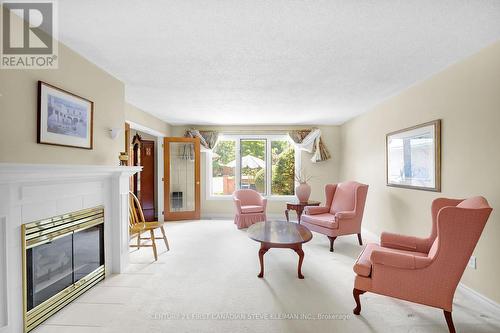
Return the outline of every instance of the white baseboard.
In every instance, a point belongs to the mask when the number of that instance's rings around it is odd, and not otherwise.
[[[201,217],[202,220],[232,220],[234,217],[234,215],[230,214],[202,214]]]
[[[460,282],[458,286],[458,290],[459,289],[470,298],[474,298],[477,301],[486,305],[493,311],[500,313],[500,304],[492,300],[480,293],[465,285],[461,282]]]
[[[211,213],[207,214],[203,214],[201,217],[202,220],[234,220],[234,213],[211,214],[209,214]],[[277,220],[284,221],[285,219],[283,215],[284,214],[277,214],[279,213],[273,214],[274,213],[269,214],[268,212],[267,216],[268,220],[277,221]]]

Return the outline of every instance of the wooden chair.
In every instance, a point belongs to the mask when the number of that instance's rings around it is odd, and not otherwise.
[[[137,197],[131,192],[129,192],[129,230],[131,238],[137,236],[137,245],[130,245],[130,247],[135,247],[139,248],[144,247],[152,247],[155,260],[156,262],[158,259],[157,249],[156,245],[155,240],[159,239],[163,239],[168,250],[170,250],[168,242],[165,231],[163,227],[164,222],[146,222],[144,216],[140,203]],[[154,231],[159,228],[163,236],[162,238],[156,237]],[[141,240],[151,240],[151,244],[145,244],[141,243]],[[141,235],[146,232],[149,232],[150,237],[141,237]]]

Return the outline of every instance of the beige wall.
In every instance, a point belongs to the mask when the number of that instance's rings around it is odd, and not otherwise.
[[[125,103],[125,117],[126,121],[129,121],[143,126],[163,134],[167,136],[170,135],[170,125],[163,121],[147,113],[135,106],[129,103]]]
[[[123,128],[125,119],[124,114],[124,87],[123,83],[88,61],[62,44],[59,44],[59,70],[0,70],[0,162],[35,163],[66,164],[98,164],[117,165],[119,152],[124,150],[124,139],[123,132],[115,139],[111,139],[109,129],[117,127]],[[94,146],[93,150],[80,149],[37,144],[37,83],[39,79],[88,99],[94,102]]]
[[[316,126],[322,130],[322,137],[332,156],[330,160],[318,163],[312,163],[310,160],[312,155],[306,152],[302,152],[301,166],[309,174],[315,177],[310,182],[312,189],[311,200],[324,201],[324,185],[328,183],[333,183],[338,182],[340,145],[340,128],[336,126]],[[205,186],[206,182],[206,154],[202,152],[201,165],[201,203],[202,217],[218,217],[231,216],[234,212],[233,202],[229,200],[217,200],[207,199]],[[268,130],[274,133],[277,129],[285,134],[287,130],[294,129],[305,128],[304,126],[296,127],[282,127],[260,126],[249,127],[239,126],[207,127],[199,127],[193,126],[198,129],[215,130],[222,132],[227,131],[232,132],[254,130],[262,133]],[[283,212],[286,206],[284,201],[268,201],[268,214],[273,215],[278,215],[284,218]],[[186,129],[192,127],[172,126],[172,136],[183,136]],[[292,218],[295,218],[292,212]]]
[[[123,130],[116,139],[112,139],[109,130],[113,128],[123,128],[125,119],[168,136],[171,129],[168,124],[125,102],[125,92],[123,83],[59,42],[59,68],[52,70],[0,70],[0,162],[66,164],[91,164],[118,165],[118,154],[124,150],[124,135]],[[39,80],[43,81],[88,99],[94,102],[94,112],[93,135],[94,144],[92,150],[37,144],[37,84]]]
[[[356,180],[370,184],[363,226],[369,230],[378,234],[384,230],[406,234],[425,235],[430,232],[430,206],[433,199],[439,197],[462,198],[481,194],[488,199],[494,210],[475,251],[477,258],[477,270],[467,269],[462,281],[467,285],[500,303],[500,289],[497,281],[500,274],[500,264],[498,260],[500,227],[500,153],[500,42],[463,61],[450,67],[429,79],[384,102],[373,110],[348,122],[341,127],[342,157],[341,177]],[[436,193],[387,187],[385,183],[385,134],[389,132],[435,119],[442,119],[442,193]]]

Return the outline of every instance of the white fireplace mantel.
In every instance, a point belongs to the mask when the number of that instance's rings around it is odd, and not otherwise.
[[[141,167],[81,165],[19,164],[0,163],[0,333],[21,333],[23,325],[22,310],[21,225],[30,222],[70,212],[102,205],[105,210],[105,263],[106,273],[122,273],[128,265],[128,196],[130,176],[141,170]]]
[[[26,164],[0,163],[0,184],[11,183],[15,183],[28,180],[47,180],[62,177],[66,178],[71,177],[85,177],[106,176],[119,175],[130,176],[140,171],[141,171],[142,167],[108,166],[102,165],[66,165],[44,164]]]

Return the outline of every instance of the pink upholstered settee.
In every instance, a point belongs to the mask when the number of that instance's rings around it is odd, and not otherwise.
[[[386,233],[381,234],[380,244],[368,244],[359,256],[353,268],[356,274],[353,293],[356,303],[354,314],[359,315],[361,309],[359,295],[370,292],[397,298],[442,309],[450,332],[455,332],[451,314],[454,294],[458,284],[492,210],[485,198],[481,197],[475,197],[465,200],[447,199],[443,198],[434,200],[432,207],[432,231],[430,237],[422,238]]]
[[[333,245],[336,238],[342,235],[357,234],[359,243],[362,246],[361,229],[361,225],[368,188],[368,185],[352,181],[336,184],[329,184],[325,186],[325,191],[326,201],[325,206],[315,207],[311,206],[305,208],[304,213],[301,218],[301,224],[305,226],[312,231],[318,232],[327,236],[330,241],[330,251],[333,252]]]
[[[257,222],[266,221],[266,215],[267,199],[265,198],[258,192],[250,189],[241,189],[235,191],[233,194],[233,198],[236,210],[234,221],[238,228],[239,229],[246,228]]]

